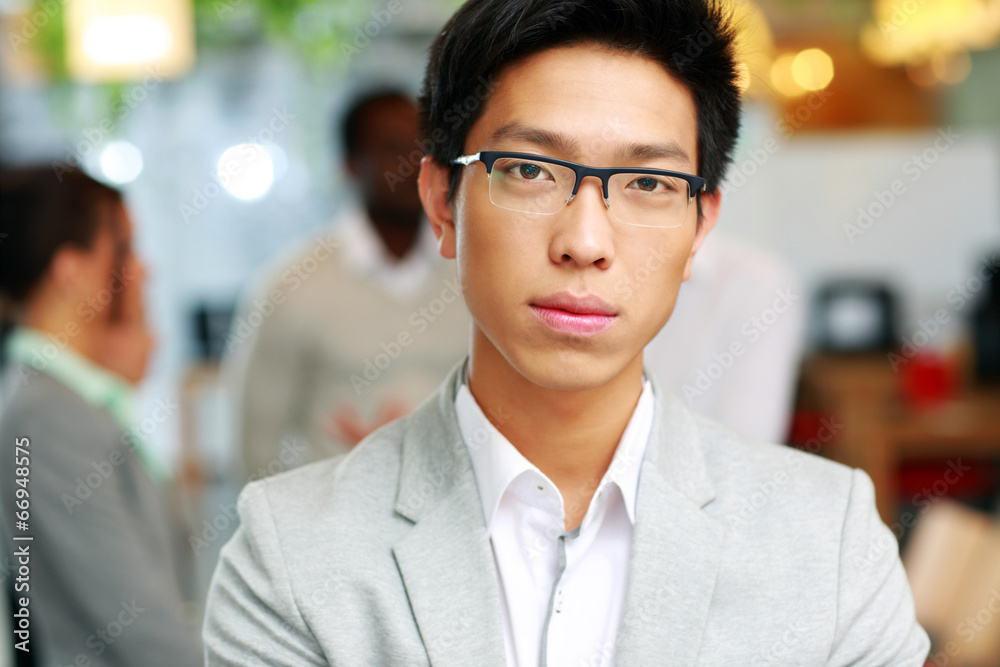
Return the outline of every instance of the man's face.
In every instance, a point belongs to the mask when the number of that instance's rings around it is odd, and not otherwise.
[[[416,185],[417,170],[415,165],[408,162],[410,153],[417,149],[419,134],[417,112],[413,105],[401,99],[387,99],[374,105],[369,109],[362,125],[362,136],[357,154],[348,158],[348,167],[358,180],[366,203],[379,209],[403,215],[420,213],[420,205]]]
[[[624,225],[604,205],[599,178],[585,178],[572,202],[555,215],[531,215],[504,210],[491,203],[484,164],[478,162],[466,168],[452,206],[453,218],[440,225],[442,255],[455,255],[466,302],[474,319],[473,352],[506,364],[535,384],[560,391],[597,388],[620,374],[628,366],[641,367],[641,351],[666,322],[674,306],[680,283],[689,276],[692,256],[717,217],[717,197],[703,197],[704,219],[699,227],[694,202],[683,225],[671,229]],[[587,45],[546,50],[506,67],[497,78],[495,91],[466,138],[465,153],[499,150],[534,153],[599,167],[649,167],[697,174],[697,128],[694,102],[689,92],[652,61]],[[665,151],[670,157],[643,158],[645,146],[681,149]],[[425,207],[435,206],[424,186]],[[557,144],[545,137],[561,137]]]

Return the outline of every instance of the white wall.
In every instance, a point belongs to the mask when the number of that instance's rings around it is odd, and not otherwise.
[[[956,127],[907,133],[844,133],[785,137],[785,127],[766,109],[749,108],[737,160],[728,174],[719,226],[782,254],[797,271],[811,293],[823,280],[833,277],[869,277],[887,280],[900,292],[902,334],[913,330],[917,319],[931,315],[940,307],[956,313],[958,299],[947,300],[956,286],[969,280],[984,257],[1000,251],[1000,140],[995,134]],[[957,329],[936,342],[946,344],[958,333]],[[872,213],[871,222],[860,217],[859,207]],[[957,326],[962,317],[952,317]]]

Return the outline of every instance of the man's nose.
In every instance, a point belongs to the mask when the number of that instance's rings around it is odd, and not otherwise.
[[[608,268],[614,260],[614,221],[603,195],[601,179],[596,178],[590,179],[584,178],[575,196],[571,197],[567,206],[557,215],[550,244],[550,259],[557,264],[571,263],[581,266],[595,265],[601,268]]]

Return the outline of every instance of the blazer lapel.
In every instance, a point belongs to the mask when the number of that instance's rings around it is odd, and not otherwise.
[[[393,551],[430,663],[435,666],[467,664],[502,665],[506,661],[498,584],[490,545],[471,463],[457,424],[453,406],[461,365],[451,374],[448,390],[440,392],[413,415],[410,427],[404,437],[402,466],[395,510],[415,523],[414,527],[394,545]]]
[[[691,414],[653,378],[654,391],[658,398],[657,412],[640,477],[624,614],[619,628],[616,663],[626,665],[665,664],[692,665],[696,662],[720,563],[724,530],[722,525],[706,515],[702,508],[715,497],[714,488],[708,476],[700,446],[698,429]]]

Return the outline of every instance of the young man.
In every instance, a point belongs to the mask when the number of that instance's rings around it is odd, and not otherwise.
[[[642,370],[642,349],[668,318],[693,256],[718,217],[720,180],[737,132],[739,107],[731,29],[720,12],[699,0],[471,0],[453,17],[433,45],[422,102],[424,131],[435,146],[421,168],[420,193],[443,256],[454,257],[473,324],[470,356],[422,408],[372,435],[348,456],[249,486],[241,499],[242,527],[223,553],[211,594],[205,631],[210,665],[734,665],[738,664],[921,665],[930,645],[919,626],[893,538],[874,510],[872,485],[864,474],[786,448],[754,442],[689,412]]]

